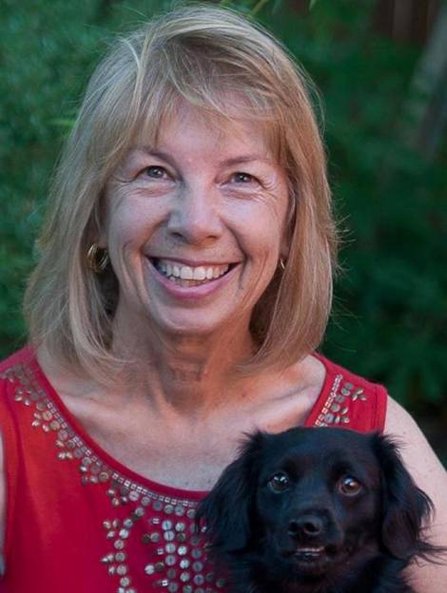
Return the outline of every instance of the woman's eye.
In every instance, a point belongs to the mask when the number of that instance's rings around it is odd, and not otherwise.
[[[153,179],[163,179],[167,174],[167,172],[165,168],[160,166],[149,166],[144,169],[144,174],[148,177],[152,178]]]
[[[338,486],[340,493],[346,496],[356,496],[362,491],[363,487],[361,483],[353,476],[349,475],[345,476],[339,481]]]
[[[278,493],[283,492],[289,488],[290,484],[290,480],[288,476],[285,472],[277,472],[271,476],[268,482],[268,486],[273,492]]]
[[[247,173],[241,172],[235,172],[233,176],[233,181],[237,183],[248,183],[255,182],[256,178],[253,176]]]

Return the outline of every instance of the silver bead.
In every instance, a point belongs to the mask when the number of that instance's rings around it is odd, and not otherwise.
[[[175,565],[177,560],[175,555],[170,554],[166,556],[165,561],[165,562],[167,566],[171,566]]]

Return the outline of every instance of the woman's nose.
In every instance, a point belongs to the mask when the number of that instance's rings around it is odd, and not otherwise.
[[[178,195],[175,201],[175,206],[172,211],[168,223],[168,230],[172,235],[182,239],[186,242],[193,244],[199,244],[205,241],[212,240],[218,237],[222,231],[222,221],[219,215],[217,204],[217,191],[213,188],[206,188],[196,187],[194,188],[184,188]]]

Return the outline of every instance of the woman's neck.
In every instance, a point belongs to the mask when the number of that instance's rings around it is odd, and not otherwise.
[[[227,398],[229,393],[236,393],[235,385],[244,383],[237,370],[237,366],[252,354],[254,346],[248,330],[235,332],[226,331],[220,332],[218,336],[189,336],[171,335],[155,331],[151,329],[142,335],[137,331],[129,331],[130,327],[127,323],[126,328],[118,327],[115,335],[120,337],[113,342],[113,350],[119,356],[129,361],[124,370],[121,383],[137,393],[148,394],[159,405],[167,405],[184,412],[203,411],[208,406],[217,406]]]

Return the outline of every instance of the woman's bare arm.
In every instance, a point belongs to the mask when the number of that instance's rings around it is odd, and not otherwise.
[[[434,505],[435,513],[427,536],[432,543],[447,546],[447,472],[435,454],[419,427],[410,415],[398,404],[390,398],[388,404],[387,416],[385,426],[385,433],[395,436],[398,440],[403,460],[416,483],[431,499]],[[409,570],[410,579],[416,593],[445,593],[447,589],[447,554],[440,563],[434,564],[418,561]]]

